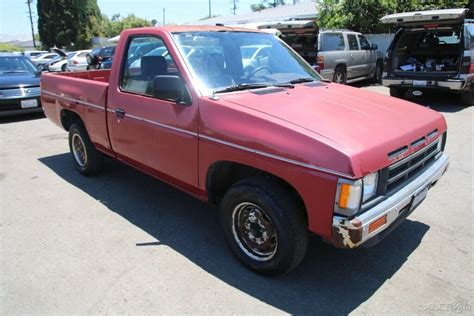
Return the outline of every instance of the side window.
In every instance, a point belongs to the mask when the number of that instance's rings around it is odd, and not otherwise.
[[[359,48],[356,36],[355,34],[347,34],[347,37],[349,46],[349,50],[359,50]]]
[[[328,51],[345,50],[345,46],[344,39],[342,33],[323,33],[321,37],[321,51]]]
[[[469,50],[474,48],[474,24],[466,24],[465,29],[465,49]]]
[[[370,49],[370,45],[368,41],[364,35],[358,35],[361,50],[368,50]]]
[[[175,63],[163,41],[159,38],[152,36],[143,36],[141,37],[134,37],[129,43],[124,67],[122,72],[121,81],[121,89],[125,91],[148,96],[152,96],[153,92],[153,82],[155,77],[160,75],[179,74]]]

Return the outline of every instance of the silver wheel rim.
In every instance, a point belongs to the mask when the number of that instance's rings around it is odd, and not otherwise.
[[[84,143],[82,139],[78,134],[74,134],[72,138],[72,149],[73,155],[77,164],[81,167],[85,166],[87,162],[87,154],[86,149]]]
[[[232,232],[235,240],[243,252],[252,259],[259,261],[268,261],[274,257],[278,248],[278,240],[275,228],[271,220],[259,206],[249,202],[243,202],[236,206],[232,213]]]
[[[335,81],[337,83],[342,83],[343,81],[343,74],[342,72],[338,72],[337,74],[336,72]]]

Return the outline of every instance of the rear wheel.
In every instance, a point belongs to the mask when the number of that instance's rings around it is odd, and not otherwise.
[[[306,252],[308,238],[307,221],[302,204],[297,197],[277,182],[261,178],[244,180],[232,186],[223,198],[221,206],[221,222],[228,245],[239,260],[246,266],[259,273],[272,275],[286,273],[295,268],[302,260]]]
[[[401,88],[390,87],[390,96],[394,97],[401,98],[403,99],[406,93],[406,90]]]
[[[103,157],[101,153],[96,150],[89,137],[84,127],[81,124],[75,123],[71,125],[69,132],[69,144],[70,150],[76,169],[81,173],[87,176],[96,174],[100,172],[102,168],[103,164]]]
[[[347,74],[345,68],[341,66],[337,66],[335,70],[333,80],[333,82],[342,84],[346,84],[347,80]]]
[[[472,106],[474,103],[474,91],[470,90],[472,91],[465,92],[461,94],[461,104],[465,106]]]
[[[67,64],[63,64],[61,68],[62,73],[63,72],[66,72],[67,70]]]

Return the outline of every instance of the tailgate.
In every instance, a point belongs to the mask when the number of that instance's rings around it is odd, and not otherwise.
[[[393,14],[384,16],[380,19],[382,23],[389,24],[397,24],[403,26],[408,25],[412,26],[421,25],[429,23],[456,24],[462,22],[468,9],[446,9],[442,10],[436,10],[424,11],[408,12]]]

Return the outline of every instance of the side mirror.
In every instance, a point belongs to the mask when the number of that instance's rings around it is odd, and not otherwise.
[[[371,47],[372,50],[377,50],[378,48],[379,47],[375,44],[372,44]]]
[[[174,75],[159,75],[154,78],[153,83],[153,96],[157,98],[177,102],[175,103],[187,105],[191,104],[191,99],[185,83],[181,77]]]

